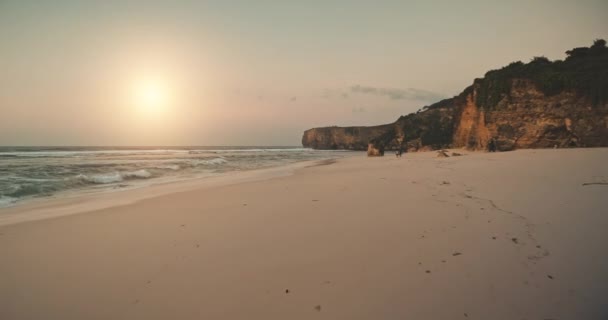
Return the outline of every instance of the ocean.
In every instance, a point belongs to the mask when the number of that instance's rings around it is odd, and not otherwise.
[[[346,156],[349,151],[324,151],[295,147],[234,147],[229,147],[0,147],[0,207],[14,206],[29,199],[75,193],[86,193],[128,189],[145,186],[154,183],[207,177],[221,175],[228,172],[258,169],[285,165],[302,161],[333,159]]]

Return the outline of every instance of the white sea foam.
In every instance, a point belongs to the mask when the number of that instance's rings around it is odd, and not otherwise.
[[[18,199],[13,197],[4,196],[0,196],[0,207],[6,207],[11,205],[15,203]]]
[[[140,170],[128,172],[121,173],[122,177],[125,178],[149,178],[153,175],[151,173],[146,170],[142,170],[144,169]]]
[[[153,175],[146,170],[141,170],[126,172],[116,172],[104,174],[87,175],[83,174],[78,174],[77,178],[87,182],[98,184],[106,184],[120,182],[126,179],[145,179],[149,178]]]
[[[82,174],[80,174],[76,177],[87,182],[98,184],[104,184],[118,182],[123,181],[123,179],[122,175],[118,172],[113,172],[115,173],[105,174],[88,175]]]
[[[167,169],[176,171],[181,169],[182,168],[178,165],[160,165],[162,166],[157,166],[154,168],[161,169]]]
[[[193,162],[194,165],[220,165],[228,162],[226,159],[222,158],[215,158],[211,159],[206,159],[202,160],[200,159]]]
[[[184,148],[134,149],[111,148],[107,149],[91,148],[68,148],[64,150],[51,150],[31,148],[12,148],[0,147],[0,162],[7,165],[0,175],[0,206],[19,204],[25,199],[57,194],[69,190],[87,190],[91,191],[112,190],[119,184],[128,183],[129,186],[143,186],[156,179],[164,181],[187,179],[219,174],[232,170],[247,170],[278,165],[293,162],[337,156],[334,151],[314,151],[303,148],[257,147],[253,148],[225,147],[210,148],[200,147]]]

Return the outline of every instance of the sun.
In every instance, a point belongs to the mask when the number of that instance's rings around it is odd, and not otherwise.
[[[135,105],[143,111],[152,113],[156,113],[163,110],[168,106],[170,93],[169,86],[161,79],[152,78],[148,79],[140,80],[135,87],[134,92]]]

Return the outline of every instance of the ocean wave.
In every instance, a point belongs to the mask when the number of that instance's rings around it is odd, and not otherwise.
[[[17,202],[18,198],[11,197],[7,196],[0,196],[0,207],[6,207],[11,205]]]
[[[86,182],[97,184],[106,184],[120,182],[126,179],[146,179],[152,177],[152,174],[148,171],[143,169],[141,170],[126,172],[116,172],[104,174],[87,175],[83,174],[79,174],[76,178],[82,180]]]
[[[122,177],[127,179],[130,178],[140,178],[144,179],[149,178],[153,175],[148,171],[143,169],[135,171],[121,173]]]
[[[186,153],[187,150],[156,149],[142,150],[135,149],[113,150],[109,149],[107,150],[85,150],[63,151],[59,150],[39,151],[0,151],[0,157],[15,157],[38,158],[73,157],[108,155],[151,155],[181,153]]]
[[[104,184],[118,182],[123,181],[123,178],[121,174],[117,172],[114,173],[106,174],[87,175],[83,174],[79,174],[76,178],[80,179],[86,182],[98,184]]]
[[[182,168],[178,165],[159,165],[161,166],[157,166],[154,168],[161,169],[167,169],[176,171],[181,169]]]
[[[219,165],[229,162],[225,159],[220,157],[219,158],[205,159],[200,159],[193,161],[193,163],[195,166],[200,165]]]
[[[249,149],[224,149],[208,150],[204,150],[208,152],[221,153],[236,153],[259,152],[294,152],[313,151],[313,149],[309,148],[253,148]]]

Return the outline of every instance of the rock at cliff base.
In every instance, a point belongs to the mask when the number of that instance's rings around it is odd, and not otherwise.
[[[452,156],[462,156],[462,154],[461,153],[453,152],[452,151]]]
[[[437,157],[441,158],[445,158],[449,157],[448,153],[446,151],[442,150],[440,151],[438,151],[437,156]]]
[[[369,143],[368,146],[367,155],[371,157],[372,156],[384,156],[384,148],[381,146],[377,146],[372,143]]]

